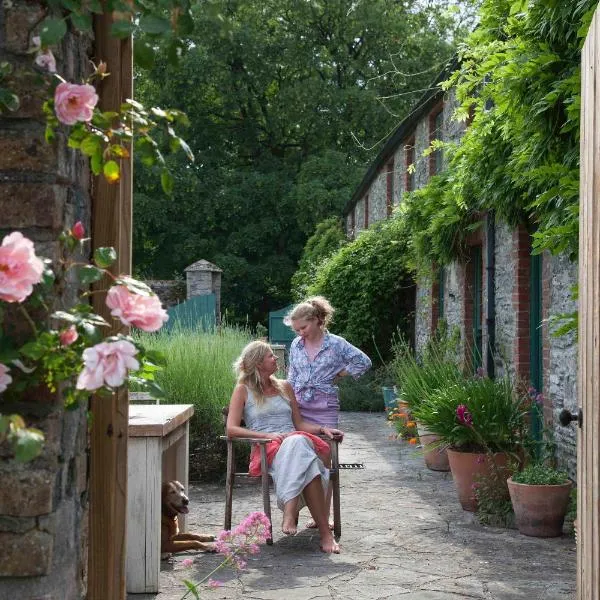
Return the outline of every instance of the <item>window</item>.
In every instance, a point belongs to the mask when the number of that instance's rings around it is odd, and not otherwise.
[[[405,191],[408,192],[415,190],[415,139],[414,136],[408,140],[405,146],[405,168],[406,172],[405,185]]]
[[[387,163],[386,192],[386,213],[388,217],[392,214],[393,203],[394,183],[394,161],[393,159]]]

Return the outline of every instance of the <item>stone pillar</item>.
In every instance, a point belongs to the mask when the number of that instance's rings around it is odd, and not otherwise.
[[[12,462],[10,448],[0,443],[0,599],[79,600],[86,597],[88,531],[87,518],[87,405],[65,412],[63,395],[42,389],[17,392],[9,388],[2,395],[0,413],[22,415],[27,425],[44,431],[45,443],[41,455],[31,462],[20,464]],[[21,98],[18,111],[1,113],[0,138],[0,239],[17,230],[34,242],[37,254],[51,259],[56,270],[59,247],[57,240],[61,231],[81,219],[88,232],[90,216],[89,173],[86,159],[67,147],[64,133],[58,129],[55,142],[49,144],[44,140],[45,117],[41,107],[50,90],[32,70],[34,55],[27,52],[32,45],[32,37],[39,34],[39,25],[48,11],[47,3],[34,0],[13,0],[0,4],[0,55],[14,70],[1,84]],[[88,74],[91,40],[87,35],[68,33],[55,53],[58,73],[69,81],[79,82]],[[27,338],[32,334],[14,314],[12,305],[0,320],[5,332],[13,327],[11,334]],[[55,303],[71,305],[78,289],[67,280],[61,298],[54,298]]]
[[[221,279],[222,270],[215,265],[205,260],[200,260],[185,268],[187,289],[187,299],[196,296],[208,295],[214,293],[216,300],[216,311],[217,323],[220,319]]]

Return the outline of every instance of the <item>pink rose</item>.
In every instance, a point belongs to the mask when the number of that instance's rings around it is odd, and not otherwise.
[[[68,346],[74,343],[78,338],[78,334],[74,325],[73,325],[68,328],[62,331],[59,336],[61,345]]]
[[[33,292],[33,286],[41,281],[44,268],[43,262],[35,255],[33,242],[25,237],[19,232],[14,232],[5,237],[0,248],[0,299],[9,302],[22,302]]]
[[[84,368],[78,378],[76,389],[83,389],[94,391],[106,385],[113,388],[121,386],[125,381],[129,370],[138,370],[140,366],[138,361],[133,357],[139,352],[133,344],[125,340],[121,340],[114,342],[103,342],[83,351]]]
[[[63,124],[72,125],[79,121],[88,122],[92,119],[94,109],[99,99],[94,87],[88,84],[79,85],[66,82],[61,82],[56,89],[54,99],[56,116]]]
[[[35,59],[35,64],[51,73],[56,73],[56,63],[55,58],[51,50],[47,49],[47,50],[38,54]]]
[[[5,364],[0,363],[0,393],[4,392],[12,381],[11,376],[7,373],[9,373],[9,369]]]
[[[73,226],[71,230],[71,233],[74,238],[78,240],[82,240],[84,238],[85,234],[85,229],[81,221],[77,221]]]
[[[156,295],[145,296],[133,293],[125,285],[115,285],[107,292],[106,304],[111,310],[111,315],[120,319],[123,324],[135,326],[147,332],[153,332],[158,330],[168,320],[168,316],[166,312],[162,307],[160,300]]]

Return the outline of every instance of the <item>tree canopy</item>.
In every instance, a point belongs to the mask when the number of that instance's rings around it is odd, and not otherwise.
[[[192,166],[176,155],[168,160],[175,179],[174,197],[165,200],[153,169],[137,162],[134,204],[134,265],[138,274],[166,279],[200,258],[207,259],[223,269],[223,303],[233,319],[260,320],[266,312],[289,302],[291,279],[305,243],[319,221],[340,212],[385,137],[412,106],[453,52],[454,38],[460,34],[454,18],[446,10],[446,2],[379,0],[332,0],[327,2],[287,0],[208,0],[196,5],[193,31],[175,70],[164,56],[136,79],[137,96],[143,100],[185,110],[191,123],[185,137],[197,158]]]

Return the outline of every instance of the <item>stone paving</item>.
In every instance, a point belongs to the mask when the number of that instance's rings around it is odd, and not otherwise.
[[[274,508],[274,544],[250,559],[247,570],[237,573],[227,569],[219,571],[214,577],[224,583],[222,588],[201,590],[201,599],[292,600],[343,599],[457,600],[464,598],[476,600],[575,600],[576,552],[574,538],[537,539],[521,535],[515,530],[483,526],[460,508],[450,474],[428,471],[417,448],[389,439],[390,430],[383,414],[342,413],[341,427],[347,434],[339,452],[342,463],[365,463],[363,470],[342,470],[341,477],[342,518],[341,555],[325,555],[319,551],[318,537],[312,530],[302,529],[297,536],[289,537],[279,533],[281,513]],[[128,600],[180,600],[184,594],[183,579],[200,580],[220,563],[218,555],[185,553],[161,564],[161,592],[156,595],[129,595]],[[217,485],[192,485],[189,490],[191,499],[190,530],[218,532],[222,526],[224,506],[224,487]],[[245,483],[237,486],[234,493],[233,520],[236,524],[249,512],[261,509],[260,485]],[[182,566],[184,558],[194,558],[190,569]],[[309,519],[305,508],[301,515],[300,527]]]

